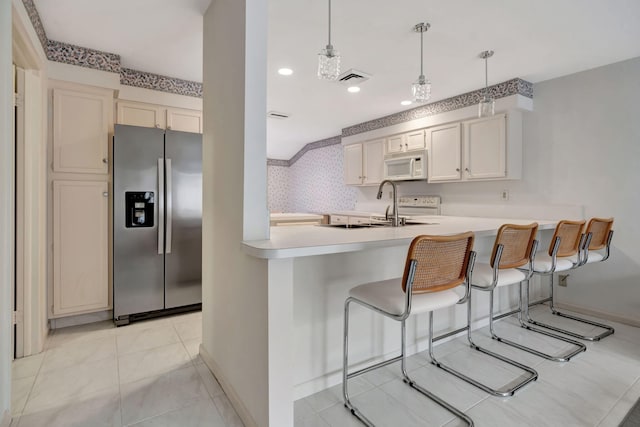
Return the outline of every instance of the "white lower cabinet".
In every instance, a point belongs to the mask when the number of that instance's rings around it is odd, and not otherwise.
[[[109,309],[108,256],[108,183],[104,181],[53,181],[53,270],[52,313],[54,317]]]
[[[384,151],[385,139],[380,139],[361,143],[344,146],[344,181],[346,185],[375,185],[380,183],[384,178]]]

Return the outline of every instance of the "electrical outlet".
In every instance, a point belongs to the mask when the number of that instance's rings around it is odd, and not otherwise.
[[[568,279],[569,275],[567,274],[561,274],[559,275],[558,276],[558,285],[563,287],[567,287],[568,283]]]
[[[510,200],[509,199],[509,191],[507,189],[503,189],[501,193],[501,200],[506,201]]]

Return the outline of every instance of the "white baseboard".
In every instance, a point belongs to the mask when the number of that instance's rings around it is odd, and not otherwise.
[[[554,305],[558,308],[596,317],[600,318],[604,320],[608,320],[632,326],[636,327],[640,327],[640,319],[636,319],[624,317],[614,314],[607,312],[596,310],[590,308],[564,303],[560,303],[556,301]]]
[[[213,374],[218,381],[232,405],[246,427],[258,427],[258,425],[251,415],[246,407],[231,384],[223,374],[221,370],[215,361],[208,353],[202,344],[200,344],[199,353],[205,364]]]
[[[12,420],[11,415],[9,411],[4,411],[0,420],[0,427],[9,427],[11,423]]]
[[[109,320],[113,319],[113,311],[111,310],[65,317],[55,318],[49,320],[50,325],[50,329],[55,329],[86,324]]]

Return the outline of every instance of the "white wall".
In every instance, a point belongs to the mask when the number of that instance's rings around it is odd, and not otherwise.
[[[268,279],[267,262],[243,254],[241,240],[268,238],[266,147],[266,31],[267,0],[213,0],[204,17],[204,74],[203,201],[203,342],[200,354],[221,383],[246,426],[267,426],[269,422],[268,333]]]
[[[11,316],[12,308],[11,289],[13,285],[13,262],[14,258],[13,247],[14,221],[13,206],[14,164],[14,144],[12,138],[12,111],[13,107],[12,70],[12,47],[11,2],[3,0],[0,4],[0,201],[0,263],[0,423],[3,427],[10,417],[11,393]]]

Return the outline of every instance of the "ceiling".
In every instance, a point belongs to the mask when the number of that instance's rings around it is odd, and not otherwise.
[[[489,84],[519,77],[534,83],[634,57],[640,56],[640,1],[636,0],[482,0],[395,0],[332,0],[332,43],[342,56],[342,69],[356,68],[373,76],[362,84],[360,93],[350,94],[339,83],[316,80],[317,54],[327,42],[327,0],[269,0],[267,109],[290,114],[288,120],[268,119],[267,157],[289,159],[307,143],[340,134],[342,128],[410,108],[401,106],[400,101],[410,98],[410,85],[419,75],[419,35],[411,30],[416,23],[426,21],[432,25],[424,37],[425,73],[432,82],[432,102],[482,87],[484,83],[484,62],[477,57],[482,50],[492,49],[496,53],[489,61]],[[34,0],[49,39],[119,54],[124,67],[202,82],[202,16],[211,0]],[[279,67],[293,68],[293,75],[286,77],[276,74]]]

